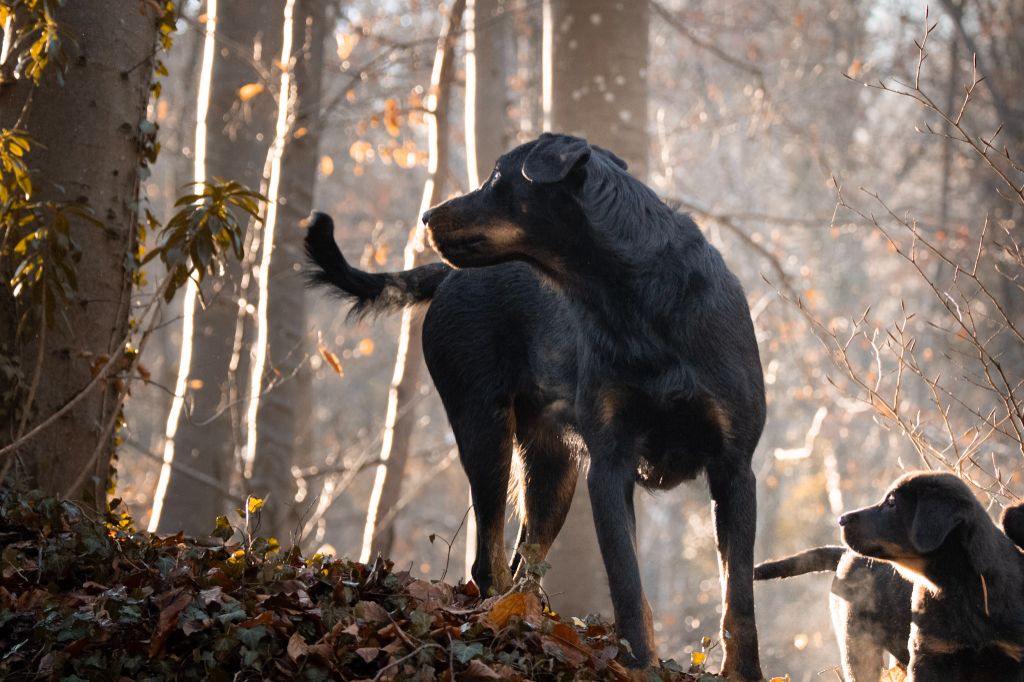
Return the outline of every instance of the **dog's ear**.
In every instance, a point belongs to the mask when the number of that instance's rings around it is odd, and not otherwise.
[[[609,150],[595,145],[591,145],[593,149],[597,149],[604,154],[616,165],[623,170],[628,171],[628,163]]]
[[[918,498],[913,519],[909,533],[909,538],[914,549],[922,554],[927,554],[938,549],[957,525],[961,522],[961,515],[955,504],[949,500],[932,495],[923,495]]]
[[[563,181],[575,168],[582,167],[590,159],[591,147],[585,140],[566,136],[544,135],[539,139],[524,161],[521,174],[531,183],[548,184]]]

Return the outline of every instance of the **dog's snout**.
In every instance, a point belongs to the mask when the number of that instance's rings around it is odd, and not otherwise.
[[[429,224],[430,218],[434,212],[434,209],[429,209],[423,213],[421,217],[423,224]]]
[[[847,513],[838,517],[838,526],[845,527],[850,521],[850,517]]]

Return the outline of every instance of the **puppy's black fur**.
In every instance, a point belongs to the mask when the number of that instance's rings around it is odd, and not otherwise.
[[[812,572],[834,571],[830,597],[830,610],[846,682],[877,682],[883,665],[883,653],[888,650],[904,667],[909,664],[908,642],[911,623],[911,583],[899,575],[891,564],[862,556],[844,547],[826,546],[808,550],[782,559],[764,562],[755,567],[754,578],[760,580],[792,577]]]
[[[1024,553],[995,525],[967,486],[952,474],[912,473],[898,479],[877,505],[845,514],[840,519],[844,542],[857,553],[891,562],[914,584],[912,602],[909,678],[912,682],[930,682],[934,680],[1004,681],[1008,682],[1024,680]]]
[[[517,443],[523,467],[521,540],[547,549],[560,530],[571,501],[581,455],[590,456],[587,483],[619,632],[632,646],[631,666],[654,661],[651,613],[642,589],[635,549],[634,485],[664,489],[705,472],[713,500],[723,582],[724,673],[739,679],[761,679],[754,614],[752,580],[756,503],[751,458],[764,424],[764,380],[744,290],[692,221],[659,201],[651,190],[629,175],[619,157],[575,137],[546,134],[503,155],[483,187],[425,212],[430,243],[448,265],[431,265],[399,273],[372,275],[350,268],[334,244],[329,218],[314,214],[307,238],[308,254],[319,267],[316,279],[339,287],[363,313],[432,301],[423,324],[424,357],[449,417],[471,487],[478,528],[478,551],[472,575],[482,590],[508,588],[512,577],[503,544],[503,525],[513,446]]]

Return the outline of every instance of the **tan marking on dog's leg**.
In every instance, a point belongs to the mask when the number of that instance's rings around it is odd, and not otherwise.
[[[998,640],[993,643],[1002,653],[1019,663],[1024,657],[1024,646],[1018,643],[1004,640]]]
[[[732,425],[732,419],[724,403],[715,397],[711,396],[705,399],[707,415],[710,419],[718,428],[724,439],[730,440],[733,432]]]
[[[615,389],[610,389],[601,393],[598,399],[599,407],[599,415],[602,425],[609,426],[614,421],[618,414],[625,404],[625,392]]]

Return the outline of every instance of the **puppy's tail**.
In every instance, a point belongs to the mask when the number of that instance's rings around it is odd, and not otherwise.
[[[307,220],[307,230],[305,238],[305,251],[313,267],[307,274],[310,285],[330,285],[336,288],[342,297],[352,302],[350,314],[358,317],[395,311],[413,305],[430,301],[439,285],[452,270],[449,266],[439,263],[434,263],[399,272],[389,273],[368,273],[352,267],[345,259],[338,248],[333,236],[333,221],[328,215],[314,211]]]
[[[763,580],[794,577],[812,572],[835,571],[846,549],[841,546],[825,546],[811,549],[777,560],[768,561],[758,564],[754,569],[754,580]]]

